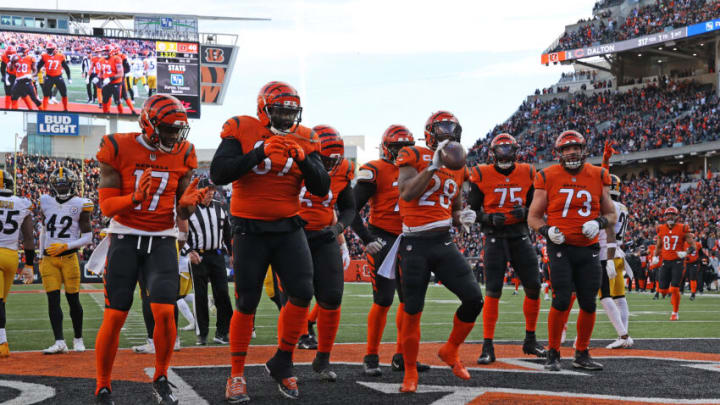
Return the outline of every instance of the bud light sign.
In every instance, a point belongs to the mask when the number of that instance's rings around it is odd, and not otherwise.
[[[37,120],[37,134],[50,135],[79,136],[79,116],[76,114],[56,114],[38,113]]]

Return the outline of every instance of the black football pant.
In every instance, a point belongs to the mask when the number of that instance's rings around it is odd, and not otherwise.
[[[289,299],[293,298],[309,302],[313,296],[313,263],[305,234],[301,227],[289,232],[264,233],[236,232],[233,236],[234,273],[236,306],[239,311],[249,315],[254,313],[260,300],[265,276],[270,265],[279,277],[283,290]]]
[[[464,322],[474,322],[481,311],[484,303],[482,293],[469,264],[456,247],[451,236],[448,232],[438,232],[415,236],[403,237],[398,250],[399,269],[406,313],[415,314],[422,312],[431,272],[433,272],[438,280],[461,300],[461,304],[456,313],[459,319]]]
[[[689,282],[695,281],[697,282],[699,291],[702,291],[703,278],[702,274],[700,270],[699,261],[692,263],[686,263],[687,274],[687,278]]]
[[[335,237],[327,237],[313,238],[313,234],[317,232],[307,231],[309,245],[313,263],[313,288],[316,300],[321,307],[332,310],[339,308],[341,304],[344,286],[344,273],[341,253],[339,245]]]
[[[601,285],[601,276],[603,271],[599,258],[599,244],[583,247],[567,245],[558,245],[551,242],[547,245],[550,269],[550,278],[553,290],[552,307],[560,311],[569,309],[572,291],[575,291],[579,307],[586,312],[592,313],[596,312],[596,298]]]
[[[372,231],[373,235],[382,239],[386,242],[385,246],[376,254],[366,254],[366,260],[370,270],[370,274],[373,291],[373,302],[379,306],[388,307],[392,305],[396,289],[397,290],[399,301],[403,303],[403,297],[400,285],[400,275],[397,270],[397,265],[395,272],[395,279],[390,279],[378,274],[379,270],[389,251],[396,240],[397,236],[375,227]]]
[[[11,95],[11,99],[15,101],[24,97],[29,95],[31,99],[38,107],[42,104],[37,96],[36,90],[32,80],[26,78],[24,79],[16,80],[12,86]]]
[[[516,274],[519,278],[529,298],[534,299],[539,298],[540,278],[537,256],[528,236],[509,238],[498,238],[487,235],[484,250],[484,257],[486,288],[486,295],[498,298],[502,295],[502,291],[504,276],[507,269],[507,263],[510,262]]]
[[[660,270],[659,277],[659,284],[661,289],[668,289],[670,286],[679,288],[684,275],[684,265],[683,260],[677,259],[675,260],[667,260],[663,261],[662,267],[656,270]]]
[[[102,87],[102,103],[104,104],[108,102],[113,99],[117,105],[121,103],[121,83],[111,84],[113,83],[109,83]]]
[[[168,236],[144,236],[111,234],[104,277],[105,291],[105,307],[127,312],[131,308],[136,284],[140,283],[141,291],[145,291],[150,303],[175,304],[177,300],[179,289],[179,277],[176,238]]]
[[[52,97],[51,92],[54,86],[57,87],[61,97],[67,97],[67,88],[62,76],[58,76],[50,77],[46,77],[42,86],[43,97]]]
[[[216,330],[216,334],[225,335],[229,333],[230,320],[232,316],[232,306],[229,297],[227,275],[225,264],[224,256],[214,251],[199,253],[202,259],[200,263],[191,265],[191,271],[195,296],[195,313],[198,332],[198,336],[207,337],[209,328],[208,297],[208,282],[210,282],[215,305],[217,309]]]

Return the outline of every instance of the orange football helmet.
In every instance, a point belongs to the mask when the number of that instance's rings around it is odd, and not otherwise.
[[[186,139],[190,129],[185,108],[181,102],[176,98],[170,95],[160,94],[156,94],[146,100],[140,113],[139,120],[140,127],[152,146],[164,152],[168,153],[172,152],[176,145],[179,145]]]
[[[506,133],[502,133],[494,137],[490,145],[489,155],[493,160],[496,167],[500,169],[511,169],[517,160],[516,153],[520,146],[512,135]]]
[[[344,142],[337,130],[330,126],[324,125],[318,125],[313,127],[313,131],[317,134],[320,142],[320,156],[324,166],[327,171],[330,172],[341,162],[344,157]]]
[[[258,118],[262,124],[270,129],[273,133],[281,135],[293,132],[301,122],[302,109],[299,96],[296,90],[291,86],[283,82],[273,81],[266,84],[260,91],[257,98],[257,114]]]
[[[413,135],[408,128],[402,125],[395,124],[388,127],[382,135],[381,148],[382,158],[387,161],[394,162],[400,149],[406,146],[411,146],[415,144]]]
[[[559,155],[559,162],[566,170],[578,170],[584,164],[586,157],[585,149],[586,147],[586,143],[584,138],[578,131],[572,130],[566,130],[558,136],[555,142],[555,149]],[[581,150],[578,154],[578,152],[567,154],[563,153],[564,149],[570,146],[580,146]]]
[[[55,44],[52,42],[48,42],[46,45],[46,51],[49,55],[53,55],[57,48]]]
[[[425,124],[425,128],[424,132],[426,145],[430,148],[434,150],[440,142],[449,139],[453,141],[460,142],[462,129],[457,118],[451,113],[447,111],[436,111],[427,120]]]

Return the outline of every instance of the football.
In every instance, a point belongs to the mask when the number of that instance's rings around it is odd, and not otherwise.
[[[464,167],[466,163],[466,153],[463,147],[459,142],[451,141],[441,150],[441,160],[444,166],[452,170],[458,170]]]

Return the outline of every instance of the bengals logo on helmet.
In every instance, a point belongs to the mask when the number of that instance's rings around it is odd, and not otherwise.
[[[224,54],[224,50],[220,48],[205,48],[205,58],[207,62],[214,63],[223,63],[225,60]]]

